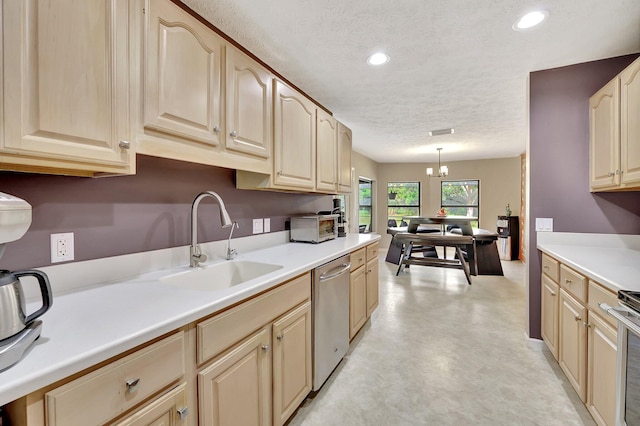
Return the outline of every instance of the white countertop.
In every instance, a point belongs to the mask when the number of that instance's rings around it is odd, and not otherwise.
[[[640,291],[640,236],[630,235],[591,234],[543,233],[538,234],[537,248],[584,275],[615,292],[622,290]]]
[[[349,234],[345,237],[318,244],[287,243],[240,254],[236,259],[281,265],[281,269],[232,287],[214,292],[182,289],[160,282],[160,277],[189,268],[184,266],[147,273],[130,279],[84,288],[54,296],[53,307],[41,317],[43,324],[42,334],[20,362],[0,373],[0,406],[114,356],[265,290],[381,238],[378,234]]]

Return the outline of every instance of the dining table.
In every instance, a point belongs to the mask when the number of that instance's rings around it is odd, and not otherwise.
[[[447,226],[455,226],[459,227],[463,235],[473,235],[473,230],[471,223],[479,219],[476,217],[451,215],[436,215],[427,217],[419,216],[406,216],[402,219],[408,223],[408,227],[407,232],[412,233],[419,233],[420,231],[421,225],[440,225],[441,232],[444,236]]]

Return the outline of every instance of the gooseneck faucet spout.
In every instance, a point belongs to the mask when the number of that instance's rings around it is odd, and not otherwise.
[[[220,208],[220,219],[223,228],[226,227],[232,226],[232,222],[226,209],[223,200],[216,192],[210,191],[206,191],[199,194],[193,201],[191,209],[191,235],[190,258],[190,267],[197,267],[200,263],[205,262],[207,258],[206,255],[202,254],[197,241],[197,215],[198,207],[202,199],[207,197],[211,197],[216,201]]]
[[[239,228],[239,227],[238,223],[234,221],[232,224],[231,229],[228,240],[227,249],[227,253],[226,258],[227,260],[231,260],[236,257],[237,253],[237,249],[231,249],[230,243],[233,234],[234,228]]]

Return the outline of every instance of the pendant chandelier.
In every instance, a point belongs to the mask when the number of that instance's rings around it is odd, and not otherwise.
[[[426,174],[430,177],[441,177],[439,178],[446,177],[448,174],[448,168],[445,164],[445,166],[441,165],[441,161],[440,157],[442,148],[437,148],[438,154],[438,174],[434,175],[434,173],[433,168],[427,168],[426,170]]]

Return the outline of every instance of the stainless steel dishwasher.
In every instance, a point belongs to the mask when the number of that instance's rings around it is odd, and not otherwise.
[[[314,345],[313,352],[313,390],[317,392],[347,352],[349,347],[349,302],[350,256],[346,255],[321,266],[313,270],[313,341]]]

